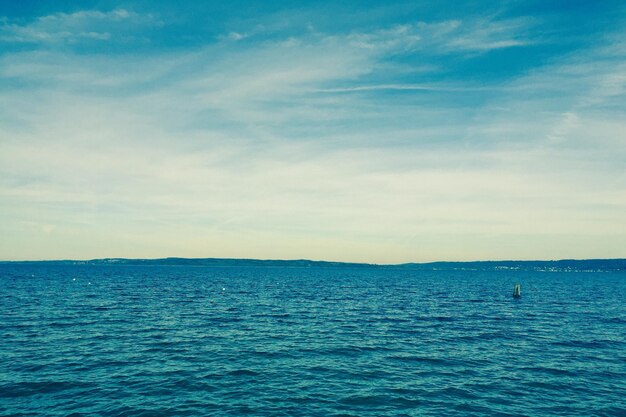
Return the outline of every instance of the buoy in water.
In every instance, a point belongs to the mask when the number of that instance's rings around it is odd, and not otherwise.
[[[521,285],[517,283],[514,287],[513,296],[515,298],[520,298],[521,296]]]

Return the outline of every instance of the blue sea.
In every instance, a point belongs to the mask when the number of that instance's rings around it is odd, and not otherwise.
[[[41,265],[0,265],[0,416],[528,416],[626,416],[626,274],[615,272],[434,271],[355,268],[328,268]],[[522,284],[522,299],[511,298],[514,283]]]

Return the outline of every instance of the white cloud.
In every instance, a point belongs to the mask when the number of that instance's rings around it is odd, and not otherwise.
[[[469,92],[484,91],[488,90],[493,91],[496,87],[489,87],[461,86],[433,84],[430,85],[426,84],[370,84],[368,85],[362,85],[340,88],[329,88],[317,90],[320,92],[329,93],[357,92],[368,91],[394,90],[401,91],[422,91],[445,92]]]
[[[464,25],[460,25],[453,31],[446,34],[448,38],[444,43],[444,49],[451,51],[470,51],[483,52],[491,50],[522,46],[537,42],[538,41],[530,38],[531,28],[537,23],[533,20],[528,18],[516,18],[518,19],[498,20],[481,19],[468,22]]]
[[[493,50],[527,45],[539,41],[530,38],[530,30],[536,23],[533,19],[523,18],[504,20],[485,19],[451,20],[431,23],[420,22],[395,26],[370,32],[358,32],[347,35],[345,39],[351,47],[385,51],[421,51],[432,55],[462,52],[482,53]]]
[[[115,32],[119,31],[123,27],[128,28],[127,24],[142,25],[152,20],[152,16],[139,14],[123,9],[115,9],[107,12],[97,11],[80,11],[72,13],[58,13],[40,17],[28,23],[11,22],[7,18],[0,26],[0,42],[21,43],[36,43],[47,44],[72,43],[91,40],[102,41],[110,40]]]
[[[225,38],[233,41],[238,41],[246,38],[250,35],[243,33],[236,32],[232,31],[234,32],[229,32],[227,36],[225,36]]]

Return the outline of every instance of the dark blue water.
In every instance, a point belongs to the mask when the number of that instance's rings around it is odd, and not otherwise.
[[[193,415],[318,416],[552,416],[626,416],[626,273],[576,273],[378,270],[370,269],[77,266],[4,266],[0,266],[0,416],[189,416]],[[514,300],[510,294],[516,281],[522,282],[523,299]]]

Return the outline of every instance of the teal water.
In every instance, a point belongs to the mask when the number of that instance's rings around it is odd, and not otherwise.
[[[0,416],[438,416],[626,416],[626,273],[430,271],[334,268],[262,268],[0,265]],[[511,297],[514,282],[522,283],[522,299],[516,300]]]

